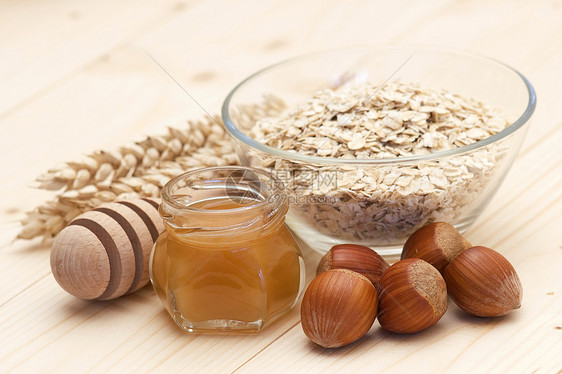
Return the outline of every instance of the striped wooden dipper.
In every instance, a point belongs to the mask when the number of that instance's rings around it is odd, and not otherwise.
[[[158,212],[158,200],[143,198],[109,203],[82,214],[77,217],[57,235],[52,246],[51,259],[51,269],[56,280],[62,288],[71,294],[82,299],[109,300],[137,290],[146,285],[149,279],[148,265],[150,254],[153,244],[164,227]]]

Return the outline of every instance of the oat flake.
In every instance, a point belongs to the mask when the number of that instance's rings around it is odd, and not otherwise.
[[[248,134],[264,144],[301,155],[350,159],[377,159],[429,154],[461,147],[486,138],[509,126],[509,121],[499,112],[482,103],[441,90],[426,88],[413,83],[391,82],[381,87],[375,84],[356,84],[324,89],[302,104],[287,108],[281,100],[270,97],[264,105],[244,109],[243,114],[253,125]],[[326,234],[342,240],[351,240],[382,244],[402,241],[416,229],[430,221],[445,221],[453,223],[477,205],[483,190],[499,167],[505,148],[502,144],[493,144],[470,153],[437,160],[389,166],[350,166],[340,167],[310,164],[260,156],[247,155],[252,166],[265,167],[273,171],[306,169],[325,173],[330,171],[338,173],[337,185],[330,189],[314,186],[305,178],[300,179],[298,175],[286,182],[291,192],[305,198],[331,197],[332,203],[305,202],[293,205],[293,209]]]

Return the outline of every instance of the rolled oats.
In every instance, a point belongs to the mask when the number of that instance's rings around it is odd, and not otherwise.
[[[308,101],[296,106],[288,107],[278,98],[254,108],[246,107],[243,113],[252,125],[248,133],[253,138],[269,146],[302,155],[351,160],[395,159],[400,157],[429,154],[461,147],[484,139],[506,128],[510,123],[501,113],[480,102],[437,89],[430,89],[412,83],[392,82],[382,86],[363,84],[346,85],[319,91]],[[499,167],[505,148],[495,143],[471,152],[434,160],[389,164],[330,166],[320,163],[307,163],[260,155],[256,157],[244,155],[252,166],[265,167],[277,173],[289,171],[292,177],[285,181],[290,192],[305,198],[293,206],[293,211],[325,234],[341,240],[355,240],[389,244],[400,242],[416,229],[428,222],[437,221],[456,222],[462,215],[470,212],[480,201],[483,190]],[[337,185],[330,188],[313,187],[308,179],[298,177],[303,169],[320,173],[330,171],[338,172]]]

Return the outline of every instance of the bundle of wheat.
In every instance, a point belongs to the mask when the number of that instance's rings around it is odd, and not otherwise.
[[[66,226],[73,218],[106,202],[137,197],[158,197],[162,187],[172,178],[189,169],[206,166],[238,165],[238,160],[219,118],[190,122],[185,127],[177,128],[170,127],[165,135],[149,136],[144,140],[122,146],[116,151],[98,150],[87,156],[83,160],[68,162],[57,168],[50,170],[36,179],[34,186],[41,189],[57,191],[56,197],[31,211],[26,213],[26,217],[21,222],[22,228],[17,237],[21,239],[30,239],[41,236],[45,239],[52,238]]]

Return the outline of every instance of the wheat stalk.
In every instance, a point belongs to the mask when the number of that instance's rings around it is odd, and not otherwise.
[[[30,239],[41,236],[45,239],[52,238],[79,214],[107,202],[136,197],[158,197],[162,187],[172,178],[187,170],[203,166],[238,165],[238,159],[231,146],[227,134],[216,117],[215,121],[210,120],[190,122],[183,128],[169,128],[166,134],[158,136],[149,136],[144,140],[122,146],[116,151],[98,150],[77,162],[68,162],[57,168],[52,169],[37,178],[33,186],[41,189],[57,191],[57,195],[54,200],[49,201],[29,212],[21,222],[22,228],[17,237],[21,239]]]

